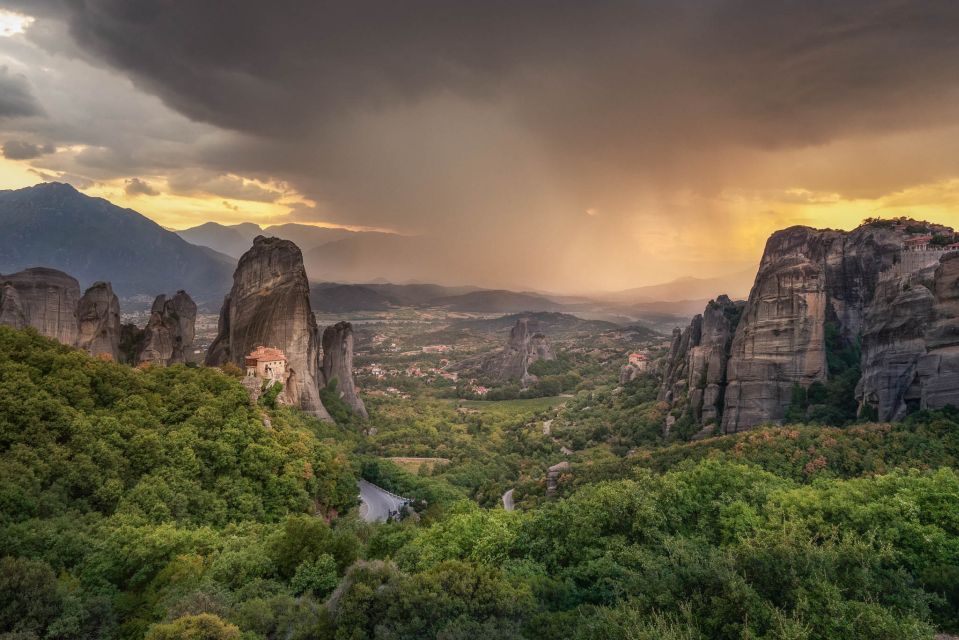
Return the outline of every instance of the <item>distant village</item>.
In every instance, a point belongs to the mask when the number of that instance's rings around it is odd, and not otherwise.
[[[446,369],[451,363],[449,359],[444,358],[439,361],[438,366],[429,366],[422,364],[412,364],[404,368],[389,368],[379,363],[371,363],[357,368],[356,372],[361,375],[366,375],[378,380],[403,376],[422,380],[428,384],[432,384],[439,380],[455,383],[461,380],[458,373]],[[383,389],[374,389],[366,391],[367,395],[381,396],[390,395],[407,399],[409,395],[394,387],[387,387]],[[409,351],[400,353],[397,355],[409,356],[424,353],[443,353],[449,349],[448,345],[436,345],[432,347],[424,347],[422,351]],[[468,389],[477,396],[485,396],[490,389],[481,385],[474,379],[470,379]],[[445,348],[445,350],[431,350],[435,348],[440,349]]]

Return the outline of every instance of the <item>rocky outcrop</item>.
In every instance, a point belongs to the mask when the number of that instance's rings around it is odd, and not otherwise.
[[[694,419],[702,424],[707,425],[718,422],[721,416],[723,398],[727,381],[726,376],[727,360],[734,334],[738,326],[745,303],[732,301],[728,296],[723,295],[708,303],[702,318],[698,344],[691,344],[687,358],[688,380],[690,408]]]
[[[323,359],[322,372],[327,385],[331,385],[335,382],[336,390],[340,397],[351,409],[356,414],[364,418],[368,418],[367,411],[363,402],[357,392],[353,375],[353,330],[350,322],[340,322],[326,328],[323,333],[322,340]]]
[[[0,277],[1,296],[0,301],[0,322],[18,328],[33,327],[40,334],[71,346],[76,345],[78,334],[77,309],[80,298],[80,289],[78,281],[64,272],[49,268],[37,267]]]
[[[886,278],[880,284],[866,316],[863,331],[862,377],[856,390],[862,407],[879,420],[895,420],[904,417],[909,410],[923,408],[936,409],[951,404],[959,407],[959,252],[942,256],[941,262],[900,278]]]
[[[546,497],[554,497],[556,494],[558,489],[559,481],[562,475],[571,471],[571,466],[569,462],[565,460],[549,467],[547,471],[547,480]]]
[[[95,356],[106,356],[116,363],[120,360],[120,342],[121,326],[119,301],[110,284],[106,282],[97,282],[86,291],[79,301],[77,309],[78,333],[76,346]]]
[[[689,388],[688,373],[688,356],[691,345],[697,345],[701,337],[702,323],[702,315],[696,315],[685,329],[674,328],[670,348],[665,359],[663,375],[663,384],[659,393],[659,399],[672,402],[684,397]]]
[[[844,371],[854,372],[861,343],[861,377],[856,391],[861,413],[887,420],[902,418],[911,408],[938,408],[959,401],[959,253],[933,247],[910,251],[904,248],[912,228],[927,227],[937,233],[952,234],[949,228],[912,221],[872,222],[850,232],[795,227],[775,233],[769,238],[749,300],[741,308],[724,297],[717,299],[683,331],[676,329],[665,363],[660,400],[688,403],[692,418],[702,425],[720,423],[722,432],[731,433],[765,423],[781,422],[794,399],[794,390],[823,383],[844,370],[837,359],[852,357]]]
[[[921,393],[921,408],[936,409],[951,405],[959,407],[959,253],[953,253],[942,258],[935,272],[934,287],[935,303],[932,320],[925,332],[927,352],[920,361],[919,370]]]
[[[11,283],[5,283],[0,291],[0,325],[12,327],[15,329],[22,329],[26,327],[26,313],[22,305],[19,294]]]
[[[619,384],[622,385],[629,383],[643,373],[640,368],[632,364],[625,364],[620,368],[619,377]]]
[[[96,282],[81,295],[77,280],[62,272],[46,268],[32,268],[0,278],[0,324],[18,328],[33,327],[40,333],[67,345],[83,349],[95,356],[106,356],[114,361],[135,364],[146,362],[163,365],[185,361],[186,351],[193,341],[196,305],[185,292],[180,291],[169,300],[161,294],[155,301],[147,328],[142,330],[133,325],[121,325],[119,300],[109,282]]]
[[[667,369],[658,399],[669,401],[683,397],[687,398],[693,419],[704,425],[719,423],[722,411],[722,403],[726,385],[726,367],[731,344],[745,304],[741,301],[733,301],[725,294],[708,303],[703,314],[695,316],[688,327],[683,331],[676,330],[667,359]]]
[[[169,299],[163,294],[156,297],[151,309],[151,316],[145,329],[137,359],[137,363],[147,363],[159,366],[184,363],[194,340],[197,305],[185,291],[180,290]]]
[[[827,379],[826,340],[827,322],[843,343],[855,343],[862,331],[863,319],[883,272],[890,272],[901,251],[904,233],[892,227],[879,225],[865,225],[850,233],[795,227],[777,232],[768,240],[756,279],[732,345],[727,372],[728,381],[722,424],[725,433],[734,432],[764,423],[781,421],[791,401],[793,388],[797,385],[804,387]]]
[[[548,338],[540,331],[538,321],[524,317],[518,319],[511,331],[507,346],[502,350],[494,354],[482,364],[482,372],[492,379],[500,382],[515,381],[525,386],[536,380],[534,376],[528,372],[529,366],[538,360],[553,360],[554,356]]]
[[[300,249],[290,241],[259,236],[254,239],[253,247],[242,256],[234,273],[232,289],[225,299],[221,310],[217,337],[207,353],[206,362],[210,365],[220,365],[230,362],[242,367],[244,357],[259,345],[281,349],[287,357],[287,371],[279,401],[296,406],[324,420],[331,420],[319,397],[319,390],[324,381],[320,365],[320,339],[315,317],[310,307],[309,286]]]

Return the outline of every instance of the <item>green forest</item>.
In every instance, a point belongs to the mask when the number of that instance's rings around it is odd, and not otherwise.
[[[703,640],[926,639],[959,628],[959,411],[920,412],[899,424],[791,425],[696,441],[662,438],[657,427],[666,411],[655,400],[655,379],[641,378],[621,387],[585,384],[561,406],[547,398],[480,404],[427,396],[403,404],[385,399],[371,400],[369,426],[345,417],[335,426],[269,402],[253,406],[236,378],[211,368],[183,366],[136,369],[96,359],[29,332],[0,327],[0,637],[6,640],[103,638],[132,639],[543,639]],[[360,476],[414,499],[415,515],[398,522],[367,524],[358,517],[356,481]],[[555,497],[547,497],[543,477],[564,445],[577,451]],[[438,456],[449,464],[414,474],[386,458],[405,455]],[[508,513],[499,504],[500,494],[515,487],[519,509]]]

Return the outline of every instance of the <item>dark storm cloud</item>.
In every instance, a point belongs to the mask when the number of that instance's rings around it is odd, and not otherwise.
[[[2,145],[2,153],[3,157],[13,160],[27,160],[37,158],[47,154],[53,153],[54,149],[53,145],[47,144],[39,145],[20,140],[9,140]]]
[[[148,183],[138,178],[132,178],[127,180],[124,189],[127,195],[136,196],[140,195],[153,196],[159,195],[160,192],[153,187]]]
[[[630,142],[683,128],[689,137],[703,137],[715,124],[733,125],[719,136],[747,136],[754,144],[775,145],[821,139],[838,129],[901,124],[922,102],[930,115],[954,94],[953,64],[959,53],[959,4],[947,1],[918,3],[907,0],[853,0],[842,2],[716,0],[691,2],[605,1],[452,2],[448,0],[331,2],[234,1],[226,11],[219,3],[164,3],[141,0],[90,0],[67,8],[72,33],[85,49],[133,75],[189,116],[251,133],[300,136],[355,108],[385,108],[444,90],[474,100],[514,99],[520,110],[555,136],[580,141],[624,139]]]
[[[31,92],[30,87],[25,77],[15,74],[5,67],[0,66],[0,118],[10,117],[39,115],[43,113],[42,109]]]
[[[239,1],[228,4],[133,0],[91,0],[81,3],[23,3],[24,11],[61,17],[84,53],[120,70],[187,117],[248,134],[252,141],[207,151],[211,168],[227,172],[243,170],[288,180],[309,197],[330,202],[334,211],[367,217],[414,216],[434,199],[369,202],[368,184],[446,168],[418,165],[417,158],[435,150],[419,138],[367,143],[374,158],[355,158],[356,130],[373,118],[408,112],[411,120],[429,115],[430,124],[453,120],[430,105],[438,101],[497,108],[502,124],[473,113],[450,132],[483,144],[483,138],[505,123],[541,147],[557,183],[577,185],[570,199],[588,201],[634,181],[707,191],[719,187],[734,164],[726,154],[729,149],[778,149],[824,143],[837,137],[931,126],[952,119],[957,95],[954,64],[959,57],[959,3],[947,1],[874,0],[769,2],[764,0],[544,1],[361,0],[357,2]],[[382,166],[384,154],[407,153],[403,166]],[[423,122],[398,122],[416,130]],[[460,145],[463,157],[477,150]],[[356,220],[380,225],[388,220]]]
[[[535,280],[535,268],[555,280],[583,271],[582,264],[616,273],[638,263],[637,237],[656,249],[685,234],[735,240],[736,222],[724,194],[805,189],[845,197],[873,198],[910,186],[959,175],[953,144],[958,140],[959,2],[896,0],[660,0],[525,0],[419,0],[172,2],[137,0],[13,0],[38,21],[24,36],[50,58],[92,61],[101,73],[132,79],[138,97],[155,96],[179,114],[180,122],[144,103],[129,113],[149,111],[153,118],[75,116],[70,138],[34,129],[21,137],[83,144],[72,164],[58,153],[56,170],[87,172],[98,181],[141,174],[166,178],[169,193],[281,202],[294,190],[317,204],[294,210],[295,218],[426,233],[443,241],[444,263],[464,260],[464,243],[476,250],[474,271]],[[51,111],[60,86],[30,76],[38,95]],[[80,81],[55,106],[68,113],[74,97],[92,94]],[[900,134],[935,146],[913,147],[891,138]],[[134,99],[119,91],[106,104],[128,106]],[[567,259],[565,275],[554,263]]]

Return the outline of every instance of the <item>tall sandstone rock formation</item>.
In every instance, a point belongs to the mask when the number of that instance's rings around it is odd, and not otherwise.
[[[206,362],[210,365],[220,365],[230,362],[243,367],[244,356],[260,345],[281,349],[287,357],[287,375],[280,401],[300,408],[324,420],[331,420],[319,397],[319,388],[324,383],[320,360],[320,338],[315,317],[310,307],[309,286],[300,249],[290,241],[259,236],[254,239],[253,247],[241,257],[233,278],[233,285],[221,309],[218,334],[207,354]]]
[[[482,366],[483,373],[498,381],[514,380],[525,386],[535,380],[535,376],[531,375],[528,370],[529,366],[538,360],[551,360],[555,357],[548,339],[539,329],[539,323],[533,319],[521,317],[511,330],[509,339],[505,348],[485,361]]]
[[[723,396],[726,384],[726,372],[729,350],[743,310],[745,303],[732,301],[728,296],[723,295],[708,303],[703,314],[695,316],[685,331],[675,330],[672,343],[666,361],[666,369],[659,399],[670,401],[685,396],[689,401],[689,407],[695,421],[707,426],[718,422],[722,409]]]
[[[870,407],[879,420],[900,420],[910,409],[925,408],[936,409],[949,404],[959,407],[959,253],[951,253],[942,257],[940,262],[900,278],[887,278],[879,283],[873,303],[866,314],[863,331],[862,377],[856,392],[861,404]]]
[[[80,297],[80,289],[78,281],[64,272],[49,268],[37,267],[0,277],[0,322],[16,328],[33,327],[40,334],[71,346],[76,345],[78,334],[77,310]]]
[[[115,361],[119,361],[120,319],[119,301],[108,282],[97,282],[81,296],[79,284],[76,279],[58,270],[39,267],[0,277],[0,324],[20,329],[32,326],[38,333],[67,345],[83,349],[95,356],[106,355]]]
[[[774,233],[767,243],[758,273],[732,346],[727,373],[723,430],[729,434],[761,423],[781,421],[791,401],[792,390],[796,384],[805,387],[827,378],[826,345],[826,322],[830,323],[844,343],[857,341],[862,332],[863,319],[883,272],[890,272],[900,253],[905,234],[893,228],[866,224],[851,232],[794,227]]]
[[[323,362],[322,369],[323,377],[328,385],[336,380],[336,388],[340,396],[354,413],[366,419],[368,414],[364,404],[357,392],[353,376],[353,329],[350,322],[340,322],[326,328],[322,336]]]
[[[943,250],[907,251],[904,247],[911,228],[924,226],[934,232],[951,233],[949,228],[908,221],[900,223],[869,223],[851,232],[794,227],[773,234],[767,244],[752,291],[740,314],[732,311],[728,298],[717,299],[683,331],[676,330],[666,363],[660,398],[675,403],[687,400],[694,419],[705,425],[716,422],[726,434],[768,423],[782,422],[792,400],[793,388],[829,380],[828,345],[853,349],[862,342],[861,377],[856,394],[862,409],[884,420],[901,418],[910,407],[937,408],[959,401],[959,254]]]
[[[169,299],[163,294],[156,297],[151,309],[151,315],[142,337],[142,346],[137,357],[137,362],[163,366],[185,363],[190,348],[194,342],[197,305],[185,291],[181,290]]]
[[[78,334],[76,346],[95,356],[107,356],[114,362],[120,361],[120,352],[119,348],[121,325],[119,300],[108,282],[97,282],[86,291],[79,301],[77,308]]]

